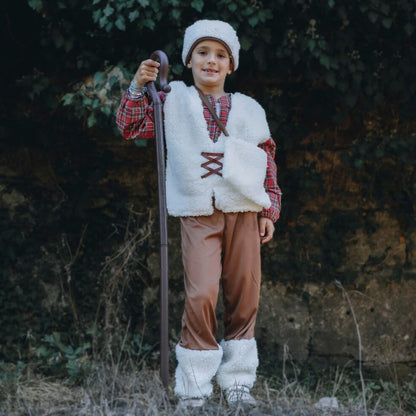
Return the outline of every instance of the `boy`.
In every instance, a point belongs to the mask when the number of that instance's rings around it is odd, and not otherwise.
[[[176,348],[177,365],[175,377],[175,392],[182,402],[191,406],[201,406],[212,393],[211,379],[215,376],[229,404],[237,402],[256,403],[250,392],[255,380],[258,361],[254,329],[260,293],[260,245],[271,240],[280,211],[281,192],[277,184],[274,158],[275,144],[271,138],[264,111],[255,100],[242,94],[225,94],[224,87],[226,77],[238,68],[240,46],[236,32],[228,23],[215,20],[199,20],[186,29],[182,54],[183,63],[192,70],[194,86],[188,87],[182,82],[172,81],[170,94],[160,94],[164,105],[165,130],[167,153],[167,206],[169,214],[180,217],[185,287],[185,309],[183,314],[181,339]],[[149,138],[154,136],[153,110],[145,94],[145,83],[156,80],[159,63],[148,59],[141,63],[128,90],[122,100],[117,115],[117,124],[122,135],[127,139]],[[216,340],[217,324],[215,312],[220,280],[222,284],[225,309],[224,324],[224,338],[219,345]]]

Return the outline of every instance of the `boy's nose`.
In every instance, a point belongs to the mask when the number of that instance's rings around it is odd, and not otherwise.
[[[216,59],[214,54],[210,54],[208,57],[208,63],[216,63]]]

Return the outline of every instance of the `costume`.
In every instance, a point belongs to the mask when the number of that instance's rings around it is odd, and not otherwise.
[[[137,98],[131,95],[128,90],[122,98],[116,116],[117,125],[121,136],[130,141],[150,139],[154,139],[154,129],[153,106],[149,105],[148,98],[144,96]],[[281,190],[277,183],[277,172],[276,165],[274,161],[276,145],[273,139],[269,138],[268,140],[259,144],[258,147],[266,152],[267,156],[267,162],[266,177],[264,181],[264,188],[270,199],[271,203],[270,208],[263,208],[260,216],[271,219],[274,223],[278,220],[281,208]],[[226,125],[229,113],[232,106],[232,97],[230,93],[216,100],[214,96],[206,95],[213,106],[219,105],[220,120]],[[208,109],[203,104],[203,111],[206,124],[209,135],[212,141],[216,142],[221,135],[221,131]],[[161,92],[158,94],[163,104],[165,102],[167,95]]]
[[[212,395],[211,379],[215,376],[228,401],[233,402],[243,398],[246,402],[254,401],[248,392],[255,382],[258,360],[254,329],[258,307],[261,275],[258,213],[276,221],[279,215],[281,193],[276,181],[276,167],[273,160],[274,146],[263,109],[255,100],[242,94],[233,94],[221,97],[218,101],[208,95],[212,105],[218,104],[217,113],[230,134],[227,138],[221,132],[193,87],[188,87],[181,82],[173,82],[171,91],[167,96],[160,94],[164,104],[165,132],[167,151],[167,201],[169,214],[180,217],[185,284],[185,301],[181,339],[175,350],[178,363],[175,374],[175,393],[183,400],[201,400]],[[234,71],[238,66],[239,41],[233,28],[225,22],[201,20],[186,29],[182,57],[185,65],[193,49],[201,39],[215,39],[225,45],[230,54]],[[122,136],[131,139],[152,137],[153,132],[152,109],[148,106],[146,98],[132,98],[127,92],[117,112],[117,122]],[[224,324],[224,339],[218,344],[216,340],[217,324],[215,313],[220,281],[222,285],[225,309]]]
[[[166,171],[167,207],[170,215],[179,216],[211,215],[213,211],[212,197],[215,197],[215,206],[224,212],[232,212],[261,211],[263,207],[270,208],[270,200],[263,187],[267,164],[267,154],[256,146],[271,137],[263,109],[253,99],[242,94],[232,94],[232,108],[228,117],[227,126],[230,136],[226,137],[222,133],[215,143],[210,139],[202,112],[201,100],[195,88],[186,86],[183,82],[171,82],[171,91],[168,95],[164,104],[166,144],[167,148],[167,166]],[[211,174],[208,168],[213,162],[206,164],[208,155],[217,155],[215,164],[222,167]],[[250,124],[244,121],[250,113]]]

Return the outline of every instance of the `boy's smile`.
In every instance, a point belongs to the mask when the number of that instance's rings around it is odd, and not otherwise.
[[[195,85],[201,89],[205,93],[213,94],[218,97],[224,94],[224,85],[226,76],[232,72],[230,56],[224,45],[220,42],[213,40],[203,40],[193,49],[190,61],[187,66],[192,69],[193,76]]]

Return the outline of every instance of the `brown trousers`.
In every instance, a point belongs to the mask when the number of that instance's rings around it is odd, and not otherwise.
[[[185,306],[182,322],[182,331],[180,345],[185,348],[196,350],[209,350],[218,349],[216,334],[218,327],[215,311],[219,290],[220,279],[222,283],[225,312],[224,319],[224,340],[250,339],[254,337],[254,328],[258,309],[261,275],[260,252],[260,241],[258,225],[258,216],[256,212],[226,213],[216,209],[211,216],[181,217],[182,250],[184,269],[185,291]]]

